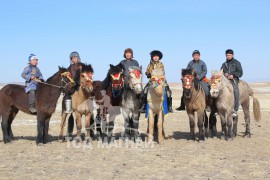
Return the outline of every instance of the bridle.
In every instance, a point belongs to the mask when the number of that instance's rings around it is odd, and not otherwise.
[[[129,73],[129,77],[130,77],[128,80],[129,86],[131,90],[135,90],[135,86],[138,85],[140,85],[141,89],[142,87],[142,83],[141,81],[136,83],[132,83],[132,81],[130,79],[135,79],[140,80],[142,77],[141,71],[139,70],[134,70],[130,72]]]
[[[81,77],[85,77],[86,81],[89,82],[93,83],[93,78],[94,74],[90,72],[83,72],[82,74],[81,72]],[[87,88],[85,87],[87,83],[80,83],[80,85],[81,85],[83,89]]]
[[[156,76],[152,76],[150,82],[152,84],[150,84],[153,89],[154,89],[156,94],[160,97],[164,94],[160,94],[157,90],[156,88],[160,86],[161,85],[162,87],[162,84],[161,84],[165,79],[165,77],[163,76],[158,77]]]
[[[70,84],[75,84],[75,83],[70,73],[71,72],[63,72],[65,73],[61,73],[61,86],[56,85],[44,82],[40,82],[42,81],[38,82],[38,83],[46,85],[57,88],[62,89],[66,91],[70,91],[71,90],[67,89],[67,86]],[[66,82],[64,78],[65,77],[67,77],[67,80],[68,78],[70,82]],[[62,85],[63,84],[65,85]]]
[[[110,74],[111,78],[112,76],[113,82],[111,83],[112,93],[113,97],[117,97],[121,95],[123,87],[124,87],[124,83],[123,72],[118,72],[120,73],[112,74],[114,75]],[[115,91],[114,86],[119,86],[120,90],[116,93],[116,89]],[[120,83],[114,83],[114,81],[120,81]]]
[[[221,82],[222,78],[222,76],[220,75],[212,75],[211,79],[210,80],[211,89],[217,89],[217,84]],[[226,82],[222,87],[223,88],[221,88],[217,90],[221,91],[226,87],[227,87],[229,83]]]

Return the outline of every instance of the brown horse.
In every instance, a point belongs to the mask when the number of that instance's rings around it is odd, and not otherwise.
[[[37,132],[38,134],[36,140],[36,144],[43,143],[48,143],[48,138],[49,122],[51,117],[55,110],[57,103],[57,101],[62,91],[72,91],[74,87],[75,83],[71,77],[70,73],[67,69],[59,67],[59,71],[57,72],[44,83],[40,83],[38,87],[36,92],[36,96],[37,122]],[[1,123],[3,134],[4,143],[9,143],[14,136],[12,132],[11,125],[13,121],[19,110],[25,113],[30,114],[28,102],[28,96],[25,92],[24,86],[19,85],[9,84],[1,89],[0,94],[0,113],[2,116],[2,123]]]
[[[76,139],[77,141],[81,141],[81,133],[82,125],[81,120],[83,115],[85,115],[85,126],[87,134],[86,135],[86,139],[88,143],[90,140],[90,119],[93,113],[93,101],[89,99],[93,90],[93,69],[91,65],[82,64],[81,67],[80,80],[80,84],[79,86],[72,96],[72,109],[75,114],[75,119],[77,127],[77,135]],[[61,128],[59,138],[59,140],[64,140],[63,134],[67,116],[65,104],[66,96],[63,98],[62,105],[62,115]],[[72,114],[69,115],[72,116]]]
[[[223,74],[223,70],[219,71],[221,72],[215,71],[212,72],[211,83],[211,88],[210,92],[211,96],[215,99],[217,110],[221,120],[222,131],[222,135],[221,137],[226,139],[231,140],[237,135],[237,127],[238,117],[234,118],[233,119],[232,115],[234,108],[234,98],[232,82],[226,78]],[[255,121],[259,121],[261,119],[260,106],[258,99],[254,97],[253,91],[247,83],[241,80],[240,79],[239,85],[240,99],[240,105],[242,106],[244,113],[246,126],[245,137],[251,137],[250,130],[250,114],[249,110],[250,102],[250,96],[253,97],[253,110]],[[233,120],[233,125],[232,123]]]
[[[205,117],[206,99],[204,91],[202,87],[196,78],[196,74],[193,69],[183,69],[182,72],[183,88],[184,96],[184,100],[186,107],[186,111],[189,117],[190,131],[191,137],[194,141],[195,139],[195,112],[197,112],[199,133],[199,140],[205,140],[205,135],[207,138],[209,133],[208,124],[208,119],[203,117]]]
[[[157,119],[158,139],[158,143],[161,144],[165,138],[164,125],[164,115],[163,104],[165,80],[164,74],[162,70],[160,69],[155,69],[151,74],[151,78],[149,82],[149,89],[147,95],[147,101],[149,105],[148,120],[148,126],[147,130],[148,134],[148,139],[149,143],[152,143],[154,136],[155,116]]]

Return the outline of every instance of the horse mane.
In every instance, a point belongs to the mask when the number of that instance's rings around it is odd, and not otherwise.
[[[81,67],[82,67],[81,71],[82,73],[87,72],[95,73],[94,72],[94,71],[91,64],[87,64],[81,63]]]
[[[115,66],[111,64],[110,63],[110,68],[108,72],[108,74],[115,74],[125,70],[125,68],[120,62],[119,64]]]
[[[68,69],[63,67],[61,67],[59,66],[59,71],[57,72],[46,80],[47,83],[51,82],[57,75],[57,74],[61,73],[60,74],[68,71]]]

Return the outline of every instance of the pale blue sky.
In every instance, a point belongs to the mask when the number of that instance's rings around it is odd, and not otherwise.
[[[0,52],[1,56],[0,77],[0,82],[22,82],[23,80],[20,75],[23,69],[27,65],[29,53],[35,53],[39,58],[39,66],[46,79],[57,71],[57,65],[69,67],[69,53],[75,50],[79,52],[83,61],[93,65],[95,72],[95,79],[102,81],[106,74],[110,64],[118,64],[123,58],[123,50],[128,47],[133,48],[135,57],[145,69],[150,59],[149,54],[151,50],[157,49],[162,51],[164,55],[163,61],[165,65],[166,75],[169,82],[180,82],[180,71],[192,59],[191,54],[194,49],[201,50],[201,59],[205,61],[208,66],[208,78],[212,69],[219,69],[225,58],[224,51],[229,48],[234,49],[236,59],[242,62],[244,73],[243,79],[249,81],[270,81],[270,59],[268,55],[270,48],[270,0],[264,0],[145,0],[80,0],[76,1],[66,0],[48,0],[44,1],[28,0],[0,0]]]

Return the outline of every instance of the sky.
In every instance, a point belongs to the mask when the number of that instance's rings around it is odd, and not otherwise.
[[[17,82],[22,82],[21,73],[27,65],[29,54],[34,53],[39,57],[39,66],[46,80],[58,70],[58,66],[68,67],[70,65],[69,54],[73,51],[78,51],[83,62],[92,64],[95,72],[94,80],[104,80],[110,64],[118,64],[123,58],[123,50],[131,47],[134,51],[134,57],[145,70],[150,60],[149,53],[153,50],[160,50],[163,54],[162,61],[165,65],[166,77],[169,82],[180,82],[180,75],[181,69],[186,67],[191,58],[192,51],[196,49],[201,52],[201,59],[207,64],[208,70],[207,76],[211,77],[211,70],[219,70],[225,59],[225,50],[229,48],[235,50],[235,58],[241,62],[244,72],[242,79],[251,82],[270,81],[270,59],[268,55],[270,48],[270,0],[264,0],[154,0],[49,0],[43,1],[29,0],[0,0],[0,52],[1,56],[0,83]]]

